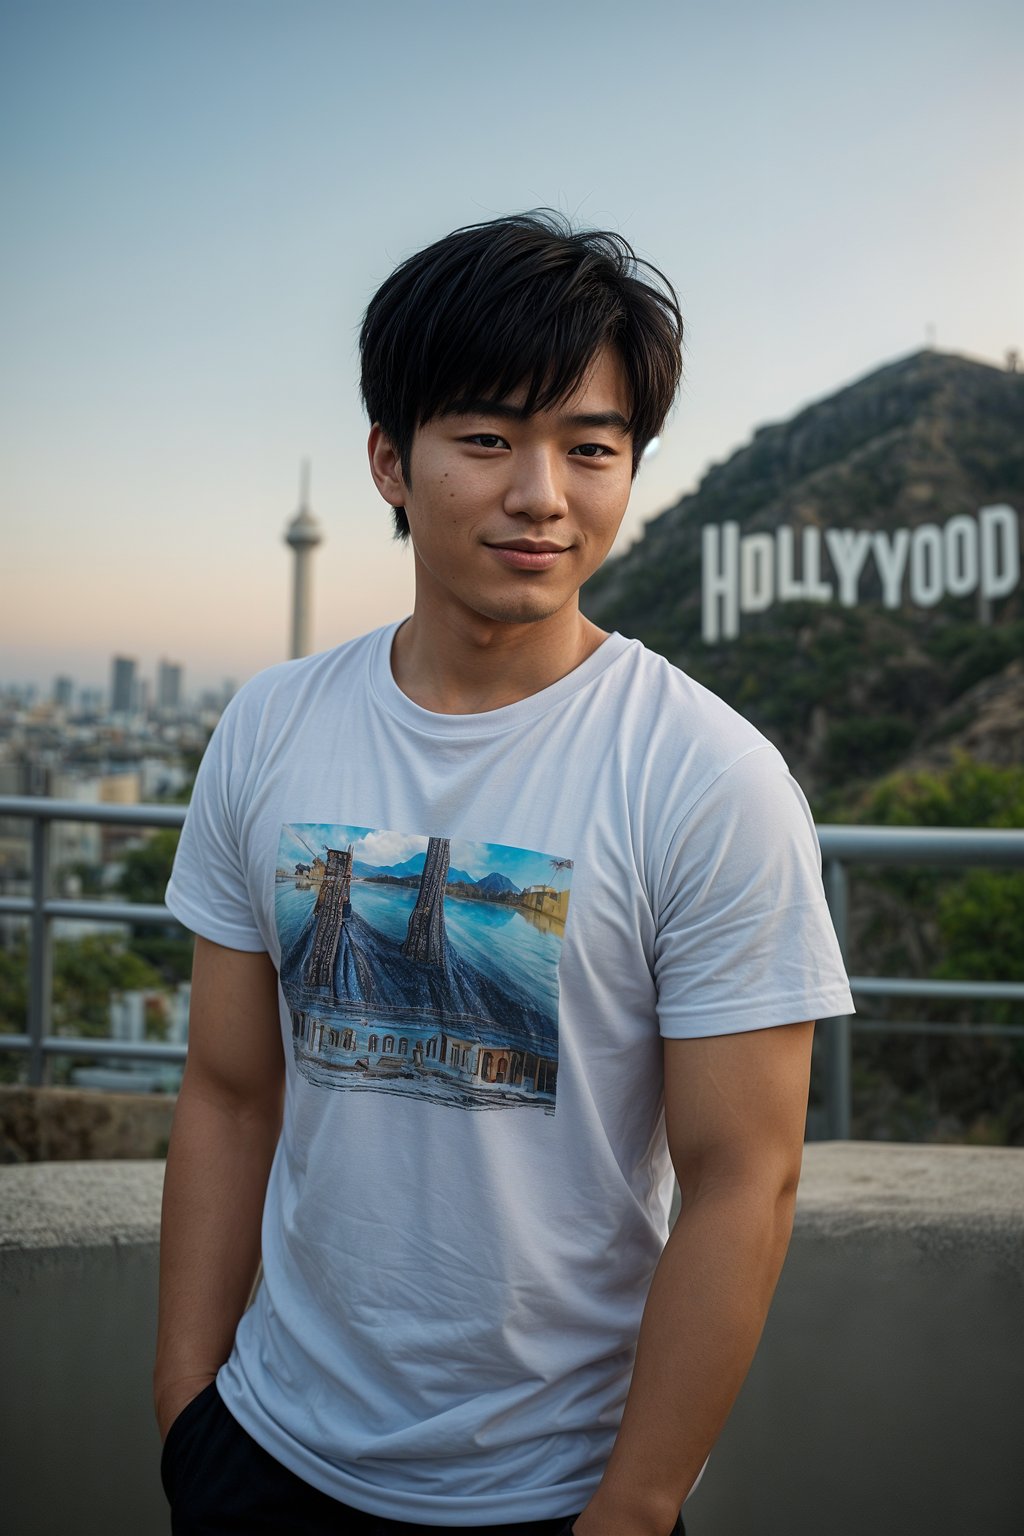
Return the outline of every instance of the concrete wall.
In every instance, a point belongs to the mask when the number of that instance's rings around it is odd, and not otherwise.
[[[686,1509],[692,1536],[1019,1536],[1024,1505],[1022,1406],[1024,1402],[1024,1151],[819,1143],[808,1147],[793,1245],[757,1360],[700,1488]],[[169,1529],[158,1477],[158,1442],[148,1403],[155,1318],[157,1224],[162,1164],[117,1162],[0,1167],[0,1438],[4,1467],[0,1522],[20,1536],[156,1535]]]
[[[163,1175],[162,1162],[36,1163],[0,1169],[0,1529],[23,1536],[166,1536],[169,1524],[158,1473],[159,1441],[151,1408],[150,1379],[155,1338],[159,1212]]]
[[[92,1090],[0,1085],[0,1163],[164,1158],[177,1098],[171,1094],[108,1093]]]
[[[755,1364],[687,1513],[688,1536],[978,1536],[1021,1536],[1024,1515],[1024,1150],[825,1143],[808,1146],[793,1242]]]

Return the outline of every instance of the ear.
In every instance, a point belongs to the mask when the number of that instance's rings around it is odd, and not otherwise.
[[[393,507],[401,507],[405,504],[407,492],[401,464],[397,451],[390,439],[379,424],[375,423],[371,429],[368,440],[368,455],[372,478],[382,498]]]

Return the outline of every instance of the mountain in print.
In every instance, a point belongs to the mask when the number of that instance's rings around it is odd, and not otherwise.
[[[426,861],[426,853],[419,853],[402,862],[389,866],[374,866],[361,861],[356,861],[353,867],[353,873],[358,877],[364,878],[385,877],[397,879],[406,879],[422,876]],[[451,883],[457,881],[469,884],[476,884],[474,877],[463,871],[450,868],[448,878]]]
[[[499,872],[491,872],[486,876],[474,882],[476,889],[489,894],[519,893],[521,888],[516,885],[506,876]]]

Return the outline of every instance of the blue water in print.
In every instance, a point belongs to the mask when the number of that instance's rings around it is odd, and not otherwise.
[[[466,960],[499,983],[509,980],[533,999],[537,1007],[556,1019],[558,1002],[557,969],[562,940],[557,932],[543,929],[514,908],[486,902],[448,897],[444,909],[448,939]],[[385,936],[399,944],[404,941],[417,894],[416,888],[354,880],[351,886],[352,909]],[[316,901],[316,888],[298,889],[292,879],[276,882],[276,913],[283,954],[295,943]]]

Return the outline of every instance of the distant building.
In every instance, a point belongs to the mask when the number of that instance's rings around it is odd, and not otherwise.
[[[55,705],[62,709],[69,709],[72,703],[73,685],[73,680],[66,676],[58,676],[54,681],[53,700]]]
[[[136,659],[116,656],[112,660],[111,710],[113,714],[127,715],[131,713],[135,702]]]
[[[53,823],[51,831],[51,869],[55,875],[61,875],[79,866],[98,867],[102,861],[102,838],[100,825],[96,823],[68,821]],[[55,798],[94,804],[101,797],[98,777],[62,771],[54,774],[51,783],[51,791]],[[86,931],[92,933],[96,929],[90,924]],[[62,935],[66,937],[65,926],[61,926]]]
[[[113,1039],[121,1041],[140,1042],[145,1039],[145,1016],[146,994],[140,990],[128,990],[112,994],[109,1003],[110,1035]]]
[[[182,700],[182,687],[183,669],[181,665],[164,660],[160,660],[158,668],[157,687],[157,708],[161,711],[180,711]]]
[[[106,804],[137,805],[141,799],[141,784],[139,772],[130,770],[124,772],[105,775],[98,780],[99,801]],[[112,823],[101,826],[102,862],[105,866],[118,860],[126,850],[145,841],[146,833],[137,826]]]
[[[168,1019],[165,1038],[171,1043],[178,1044],[187,1044],[189,1019],[191,986],[189,982],[179,982],[175,993],[169,999]]]
[[[138,769],[133,767],[104,774],[98,779],[99,799],[101,803],[124,805],[137,805],[141,799],[141,783]]]
[[[566,921],[569,899],[569,889],[559,891],[545,885],[535,885],[524,889],[519,898],[520,906],[540,913],[562,923]]]

